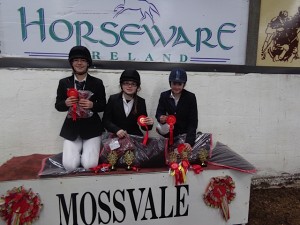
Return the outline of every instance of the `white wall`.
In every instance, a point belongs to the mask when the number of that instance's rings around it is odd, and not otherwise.
[[[199,121],[198,131],[213,133],[214,142],[219,141],[227,145],[257,167],[259,171],[258,175],[279,174],[283,172],[292,173],[300,173],[300,165],[300,122],[298,118],[300,114],[299,94],[300,80],[300,75],[255,74],[213,73],[196,73],[188,72],[188,82],[186,88],[196,94],[198,103]],[[0,112],[1,123],[0,130],[0,148],[1,154],[0,165],[14,156],[27,155],[35,153],[47,154],[58,153],[62,151],[62,139],[59,135],[60,129],[66,114],[56,111],[54,107],[58,80],[70,74],[71,70],[31,69],[0,69],[0,101],[1,105]],[[147,100],[148,115],[154,116],[160,92],[168,88],[168,72],[140,71],[142,82],[142,88],[140,95]],[[90,73],[102,79],[105,85],[107,97],[111,94],[119,91],[119,78],[121,71],[90,70]],[[151,136],[157,135],[152,131]]]

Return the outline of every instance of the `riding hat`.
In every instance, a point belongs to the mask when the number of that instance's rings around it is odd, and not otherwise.
[[[77,58],[81,58],[86,59],[90,67],[92,64],[92,60],[90,52],[86,47],[82,46],[75,46],[70,50],[69,54],[69,58],[68,59],[71,65],[72,63],[72,61]]]
[[[131,69],[127,69],[123,71],[120,77],[120,84],[121,84],[125,81],[131,81],[136,82],[138,87],[139,87],[141,83],[140,78],[140,76],[138,72],[136,71],[138,70]]]
[[[186,83],[187,81],[187,76],[186,71],[180,68],[176,68],[172,70],[169,76],[169,82],[173,82]]]

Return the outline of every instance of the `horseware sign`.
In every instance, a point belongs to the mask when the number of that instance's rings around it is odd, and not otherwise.
[[[74,0],[66,1],[56,0],[48,1],[42,0],[33,2],[29,0],[0,0],[0,57],[54,58],[66,59],[69,49],[75,45],[84,45],[92,52],[93,60],[123,61],[200,63],[227,64],[245,64],[249,0],[191,0],[187,1],[177,0],[91,0],[87,2],[83,0]],[[236,7],[240,10],[231,10]]]

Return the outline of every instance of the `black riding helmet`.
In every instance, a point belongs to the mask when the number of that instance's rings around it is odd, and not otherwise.
[[[82,46],[75,46],[70,50],[69,54],[69,58],[68,59],[70,64],[72,65],[72,61],[77,58],[81,58],[86,59],[89,65],[89,68],[92,64],[92,60],[90,52],[86,47]]]
[[[141,83],[140,78],[140,76],[137,70],[131,69],[127,69],[123,71],[120,77],[120,84],[121,84],[125,81],[131,81],[136,82],[138,87],[139,87]]]
[[[176,68],[172,70],[169,76],[169,82],[173,82],[186,83],[187,81],[187,76],[186,71],[180,68]]]

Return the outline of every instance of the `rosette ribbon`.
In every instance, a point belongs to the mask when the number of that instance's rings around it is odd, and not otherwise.
[[[223,177],[212,177],[204,195],[204,202],[209,206],[216,208],[220,208],[224,219],[227,221],[230,219],[229,207],[229,203],[234,199],[236,195],[234,191],[235,187],[235,184],[233,180],[230,176],[227,176]]]
[[[188,158],[188,150],[186,148],[185,144],[182,143],[177,146],[177,150],[181,157],[180,168],[182,174],[183,182],[184,184],[186,181],[186,176],[190,167],[190,164]]]
[[[148,129],[148,125],[145,123],[145,119],[148,118],[144,115],[142,115],[138,117],[137,121],[139,125],[140,126],[145,127],[146,131],[146,133],[143,140],[143,145],[146,145],[148,140],[149,133]]]
[[[67,94],[68,97],[74,97],[78,98],[79,94],[78,96],[78,92],[77,89],[73,88],[69,88],[71,89],[68,89]],[[72,107],[72,117],[73,121],[76,121],[77,116],[76,113],[77,108],[77,104],[73,104]]]
[[[173,135],[174,125],[176,122],[176,117],[173,115],[168,115],[166,121],[166,122],[169,126],[170,127],[169,130],[169,144],[172,145],[173,143]]]
[[[179,164],[175,162],[171,164],[170,163],[170,167],[169,174],[175,178],[175,185],[181,184],[180,183],[180,175]]]
[[[170,164],[169,174],[174,177],[175,181],[175,185],[177,185],[182,184],[186,182],[186,173],[187,171],[185,167],[187,167],[187,165],[182,165],[184,164],[180,163],[179,164],[175,162]]]
[[[11,191],[10,189],[5,196],[1,196],[0,201],[0,217],[5,220],[7,225],[24,225],[31,224],[40,217],[39,215],[43,205],[40,198],[38,194],[34,193],[31,189],[27,190],[22,186],[18,187],[14,187]]]

